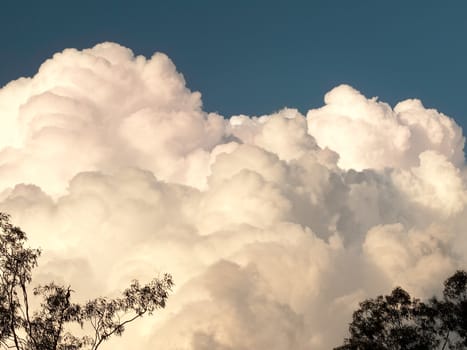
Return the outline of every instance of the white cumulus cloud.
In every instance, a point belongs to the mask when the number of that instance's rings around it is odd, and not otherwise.
[[[423,106],[419,100],[406,100],[392,107],[342,84],[325,95],[325,106],[310,109],[306,116],[290,107],[261,116],[223,116],[203,110],[200,93],[190,91],[169,57],[159,52],[148,58],[133,55],[132,51],[114,43],[104,43],[85,50],[67,49],[43,63],[35,77],[18,79],[0,89],[0,210],[12,214],[13,221],[29,233],[30,243],[44,250],[34,281],[38,283],[50,280],[72,285],[80,301],[100,295],[114,295],[134,278],[145,280],[165,271],[173,275],[176,286],[166,309],[128,329],[124,336],[104,346],[109,349],[150,349],[155,348],[191,350],[292,349],[328,349],[340,344],[346,333],[351,314],[360,300],[400,285],[422,298],[438,291],[442,281],[457,268],[467,268],[466,179],[463,132],[451,117]]]

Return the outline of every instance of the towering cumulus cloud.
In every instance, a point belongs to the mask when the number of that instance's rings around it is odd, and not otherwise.
[[[105,43],[83,51],[67,49],[43,63],[35,77],[15,80],[0,90],[0,210],[11,213],[14,221],[29,233],[31,244],[44,250],[34,283],[52,280],[73,285],[78,298],[115,294],[133,278],[146,279],[165,271],[173,274],[176,286],[167,309],[141,322],[122,337],[106,345],[110,349],[244,350],[249,349],[329,349],[342,341],[352,312],[359,301],[400,284],[420,298],[436,293],[441,281],[458,268],[467,268],[467,198],[462,131],[454,120],[414,99],[400,102],[393,108],[375,98],[368,99],[350,86],[340,85],[325,95],[325,106],[309,110],[306,117],[293,108],[258,117],[240,115],[227,118],[203,110],[200,92],[191,92],[169,58],[160,52],[148,59],[114,43]]]

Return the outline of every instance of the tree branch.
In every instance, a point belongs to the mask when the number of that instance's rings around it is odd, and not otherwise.
[[[444,350],[448,342],[449,337],[450,333],[450,331],[448,330],[445,337],[444,342],[444,343],[441,350]]]
[[[22,281],[21,284],[21,288],[23,296],[23,300],[25,305],[26,325],[26,330],[30,338],[34,344],[37,349],[37,342],[33,334],[32,329],[29,312],[29,305],[27,291],[24,281]]]
[[[147,312],[145,310],[143,313],[139,313],[134,316],[134,317],[123,322],[119,324],[109,333],[104,333],[95,347],[92,348],[92,350],[97,350],[98,348],[104,340],[108,338],[112,335],[120,328],[142,316]]]

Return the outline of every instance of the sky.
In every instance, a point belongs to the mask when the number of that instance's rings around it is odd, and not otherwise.
[[[0,50],[0,211],[11,214],[11,221],[28,233],[30,245],[43,250],[32,284],[54,282],[73,287],[75,300],[82,302],[98,296],[115,296],[135,278],[143,282],[169,272],[176,281],[166,308],[128,328],[123,337],[108,342],[103,349],[234,350],[261,349],[327,350],[342,344],[357,303],[400,286],[421,300],[440,293],[443,281],[458,269],[467,269],[467,177],[461,80],[465,77],[462,41],[465,30],[461,6],[416,1],[396,7],[394,2],[312,2],[291,4],[206,2],[199,4],[141,2],[128,5],[82,2],[69,3],[9,3],[10,9],[1,13]]]
[[[131,48],[138,54],[151,55],[155,50],[168,54],[186,78],[189,87],[202,93],[205,109],[227,116],[238,114],[259,115],[269,113],[286,106],[292,106],[304,112],[310,108],[322,105],[324,94],[338,84],[345,83],[352,85],[370,97],[376,96],[392,105],[406,98],[420,98],[426,106],[437,109],[454,118],[463,126],[467,126],[467,109],[464,102],[464,83],[467,78],[465,36],[467,25],[464,17],[467,7],[464,1],[449,1],[441,4],[437,1],[243,1],[136,1],[130,5],[125,1],[68,1],[25,2],[5,1],[0,16],[2,28],[0,35],[1,49],[0,86],[20,76],[30,76],[37,71],[39,64],[54,53],[68,47],[87,48],[103,41],[114,41]]]

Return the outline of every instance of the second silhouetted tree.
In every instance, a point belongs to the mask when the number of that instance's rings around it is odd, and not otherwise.
[[[368,299],[360,303],[359,309],[354,312],[349,328],[350,337],[344,340],[344,345],[334,349],[339,350],[424,350],[431,349],[452,350],[467,349],[467,272],[458,270],[454,275],[448,278],[444,283],[443,297],[439,299],[435,297],[425,302],[412,298],[406,291],[399,287],[395,288],[390,295],[380,296],[374,299]]]

